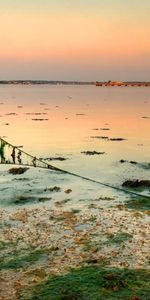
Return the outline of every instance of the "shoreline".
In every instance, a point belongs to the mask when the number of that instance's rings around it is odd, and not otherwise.
[[[0,85],[92,85],[102,87],[150,87],[150,82],[144,81],[72,81],[54,80],[0,80]]]

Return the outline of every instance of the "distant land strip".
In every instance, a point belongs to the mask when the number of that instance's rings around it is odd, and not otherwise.
[[[0,84],[7,85],[47,85],[93,85],[101,87],[103,86],[112,87],[116,86],[121,87],[125,87],[129,86],[133,87],[136,86],[141,87],[143,86],[150,87],[150,82],[142,81],[124,81],[126,82],[118,81],[58,81],[40,80],[0,80]]]
[[[102,82],[96,81],[96,86],[107,86],[111,87],[116,86],[120,87],[122,86],[126,87],[127,86],[140,86],[138,87],[143,86],[149,86],[150,88],[150,82],[140,81],[128,81],[124,82],[120,81],[112,81]]]
[[[95,82],[88,82],[84,81],[86,82],[80,81],[58,81],[42,80],[2,80],[1,79],[0,84],[4,84],[8,85],[10,84],[15,85],[19,84],[28,85],[42,85],[40,84],[49,85],[94,85],[97,83]]]

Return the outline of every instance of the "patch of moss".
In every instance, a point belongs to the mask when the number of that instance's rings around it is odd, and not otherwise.
[[[52,276],[47,280],[33,287],[31,294],[24,297],[23,296],[19,299],[38,300],[111,300],[115,299],[126,300],[137,299],[144,300],[148,299],[150,292],[149,280],[149,276],[148,271],[144,270],[140,270],[112,269],[108,270],[101,267],[86,267],[81,269],[72,270],[67,274],[59,276]]]
[[[146,210],[150,210],[150,197],[140,197],[138,198],[133,198],[129,200],[125,203],[125,206],[130,209],[133,209],[142,211]]]
[[[112,234],[107,236],[108,240],[104,243],[109,244],[120,244],[126,241],[131,238],[132,238],[132,235],[131,235],[127,233],[117,233],[116,235]]]
[[[9,248],[12,247],[16,246],[16,243],[14,242],[10,242],[0,241],[0,250],[6,249],[8,246]]]
[[[94,251],[93,250],[93,249],[97,249],[98,250],[94,252],[96,252],[103,246],[103,242],[101,240],[99,234],[96,238],[96,240],[94,239],[87,239],[83,240],[83,251],[90,252]],[[94,235],[93,236],[94,238]]]
[[[25,267],[31,264],[33,264],[41,259],[45,257],[45,253],[44,250],[36,249],[38,250],[31,250],[30,254],[27,250],[27,253],[25,254],[20,255],[20,253],[19,252],[15,252],[11,255],[7,255],[9,256],[3,257],[0,261],[0,269],[16,269]],[[11,256],[11,259],[10,257]]]

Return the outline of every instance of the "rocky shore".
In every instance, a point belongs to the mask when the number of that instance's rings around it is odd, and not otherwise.
[[[66,274],[72,269],[77,269],[81,267],[96,266],[101,266],[107,269],[112,268],[123,269],[148,270],[150,266],[149,249],[150,244],[149,235],[150,229],[148,224],[149,210],[139,211],[127,209],[124,205],[118,205],[104,209],[101,208],[100,201],[90,204],[85,211],[72,210],[68,211],[67,206],[64,202],[53,210],[45,206],[38,208],[29,207],[19,208],[15,210],[1,209],[0,216],[1,221],[0,226],[0,234],[1,238],[0,243],[1,252],[0,267],[0,299],[14,300],[19,299],[24,299],[25,295],[29,300],[32,289],[38,284],[48,279],[49,276]],[[59,298],[46,298],[30,298],[33,299],[61,299]],[[79,299],[77,298],[64,298],[67,299]]]

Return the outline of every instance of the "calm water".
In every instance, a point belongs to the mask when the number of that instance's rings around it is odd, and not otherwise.
[[[150,163],[150,88],[127,87],[123,88],[116,87],[112,88],[106,87],[84,86],[7,86],[0,85],[0,135],[9,142],[15,145],[23,145],[24,150],[38,157],[51,157],[62,156],[68,159],[62,162],[56,161],[52,164],[74,172],[100,180],[107,183],[112,183],[118,186],[126,179],[131,179],[135,178],[144,179],[148,179],[150,174],[150,169],[128,163],[121,164],[118,160],[136,161],[143,164]],[[105,154],[89,156],[81,153],[81,151],[92,151],[105,152]],[[96,136],[105,136],[109,138],[123,138],[126,140],[120,141],[111,141],[107,139],[92,138]],[[46,119],[44,120],[34,120],[36,119]],[[105,128],[110,130],[101,130]]]

